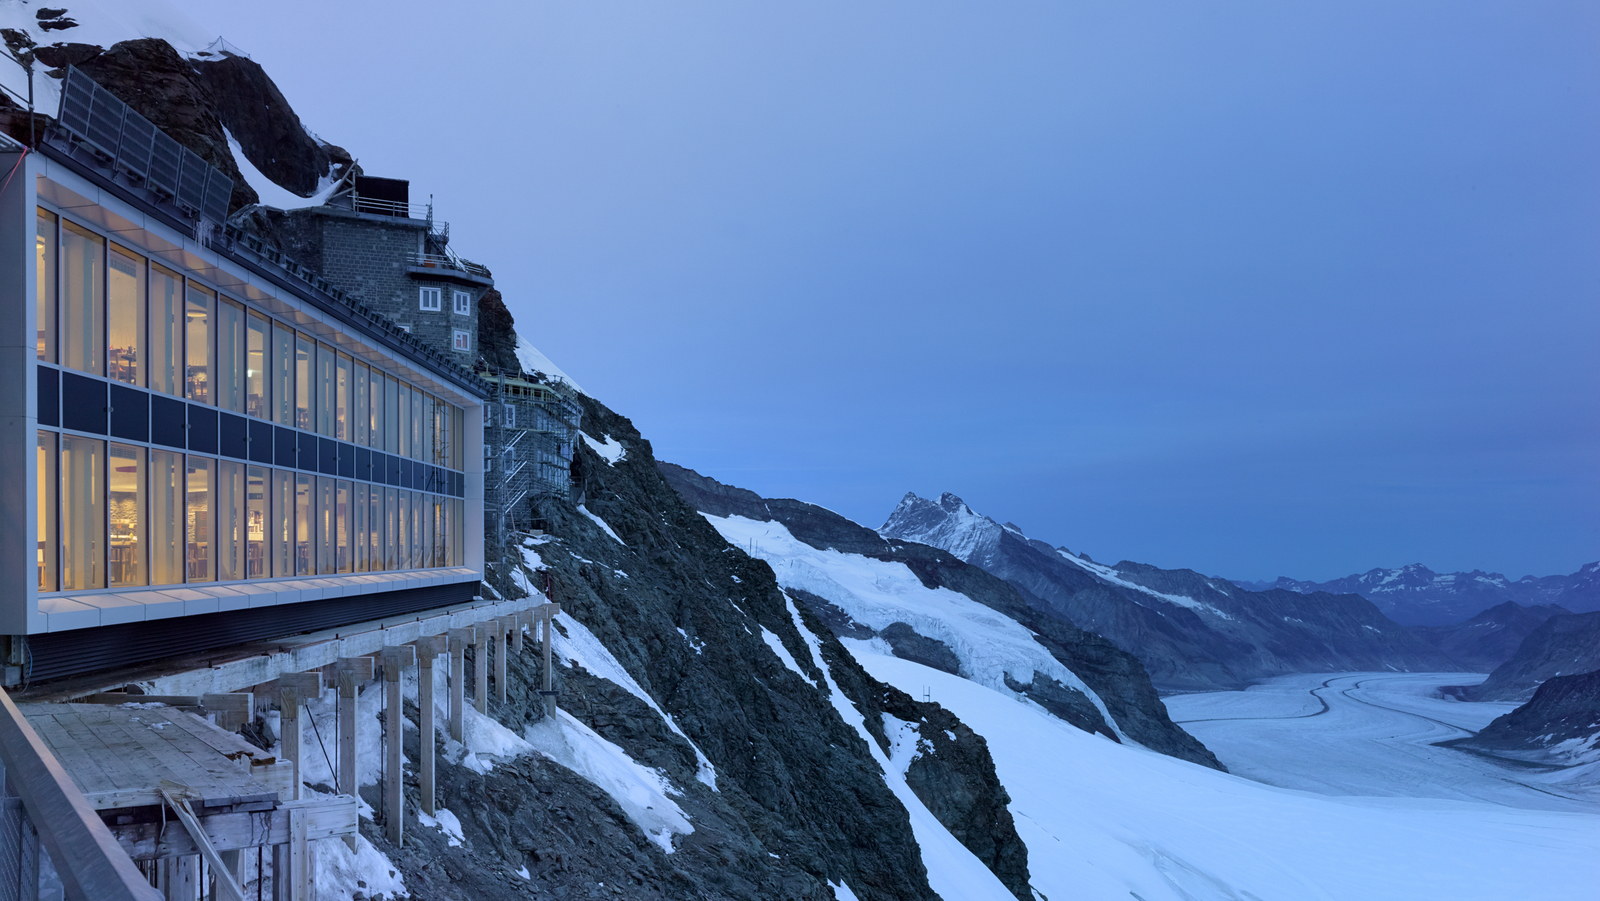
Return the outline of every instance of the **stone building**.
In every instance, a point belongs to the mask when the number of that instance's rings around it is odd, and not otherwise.
[[[407,181],[356,175],[323,206],[288,211],[275,226],[277,240],[291,256],[428,345],[440,349],[461,365],[471,367],[478,358],[478,300],[495,285],[487,269],[458,257],[449,245],[448,224],[434,220],[431,204],[411,204]]]

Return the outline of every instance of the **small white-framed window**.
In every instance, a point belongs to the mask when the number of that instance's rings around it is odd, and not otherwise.
[[[457,329],[453,331],[453,348],[458,351],[470,351],[469,336],[469,331]]]
[[[434,287],[421,287],[419,291],[419,308],[424,311],[439,311],[441,307],[441,289]]]
[[[469,292],[463,291],[453,291],[454,313],[460,315],[470,315],[471,296]]]

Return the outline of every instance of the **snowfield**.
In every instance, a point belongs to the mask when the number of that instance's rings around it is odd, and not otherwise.
[[[1518,808],[1600,812],[1600,775],[1593,767],[1555,770],[1523,766],[1434,744],[1478,731],[1516,704],[1460,702],[1439,697],[1440,686],[1481,682],[1483,674],[1346,673],[1342,674],[1298,674],[1271,679],[1240,692],[1210,692],[1166,698],[1171,717],[1207,745],[1233,773],[1272,785],[1335,795],[1430,798],[1488,802]]]
[[[875,677],[911,692],[930,686],[933,697],[987,739],[1021,836],[1029,847],[1032,885],[1050,899],[1141,899],[1145,901],[1444,901],[1500,901],[1517,898],[1562,899],[1594,898],[1600,871],[1600,813],[1519,809],[1489,802],[1406,797],[1334,797],[1269,786],[1086,734],[1028,705],[975,683],[898,658],[858,650],[858,659]],[[1306,704],[1277,697],[1271,709],[1305,711]],[[1326,718],[1299,719],[1302,726]]]

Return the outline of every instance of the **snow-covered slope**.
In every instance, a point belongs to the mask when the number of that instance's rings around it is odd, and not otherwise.
[[[1097,740],[1007,696],[972,682],[852,643],[853,654],[875,677],[908,690],[923,690],[986,738],[1032,861],[1033,886],[1048,898],[1141,899],[1145,901],[1258,901],[1265,899],[1324,901],[1501,901],[1508,898],[1584,898],[1593,894],[1594,848],[1600,846],[1600,815],[1513,809],[1494,804],[1395,798],[1333,798],[1258,784],[1130,747]]]

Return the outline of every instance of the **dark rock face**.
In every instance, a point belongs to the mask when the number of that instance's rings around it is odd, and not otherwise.
[[[520,363],[516,355],[517,342],[514,317],[506,306],[499,290],[490,288],[478,300],[478,345],[480,358],[490,368],[513,372],[520,371]]]
[[[1600,670],[1592,672],[1552,677],[1540,685],[1528,702],[1493,721],[1477,735],[1445,743],[1454,746],[1462,746],[1504,755],[1557,764],[1577,762],[1563,759],[1557,746],[1565,742],[1588,740],[1593,751],[1593,737],[1600,734]]]
[[[1003,526],[972,511],[959,497],[947,493],[935,502],[908,493],[879,532],[886,537],[933,544],[1010,583],[1040,611],[1106,637],[1141,660],[1156,685],[1168,690],[1238,689],[1262,677],[1294,672],[1381,670],[1450,671],[1462,668],[1411,633],[1382,616],[1370,602],[1353,595],[1301,595],[1284,589],[1250,593],[1229,582],[1186,570],[1169,570],[1127,561],[1109,567],[1025,536],[1016,526]]]
[[[896,656],[951,674],[959,675],[959,658],[944,642],[918,634],[910,625],[903,622],[894,622],[878,634],[891,645]]]
[[[612,527],[625,547],[566,502],[548,500],[541,511],[554,540],[538,545],[557,602],[597,637],[716,767],[717,792],[698,780],[694,749],[643,702],[611,682],[564,662],[557,671],[561,707],[643,764],[657,768],[684,794],[676,799],[695,827],[668,856],[638,832],[608,798],[571,773],[540,760],[520,759],[483,777],[453,769],[442,803],[461,814],[469,848],[449,849],[431,829],[414,855],[409,846],[396,857],[421,898],[520,898],[526,884],[506,874],[527,865],[539,890],[557,897],[584,897],[600,881],[629,898],[786,899],[831,900],[829,883],[845,879],[862,899],[933,899],[906,811],[890,791],[862,736],[840,718],[770,567],[731,546],[660,477],[646,442],[627,420],[585,397],[584,430],[623,442],[628,454],[613,466],[582,444],[575,462],[588,510]],[[885,747],[882,713],[926,725],[931,751],[913,765],[914,777],[962,837],[1021,898],[1027,898],[1026,850],[1015,832],[985,744],[934,705],[920,704],[871,679],[807,610],[797,604],[799,620],[817,637],[832,680],[861,712],[874,741]],[[507,716],[513,732],[539,715],[530,694],[534,671],[512,660],[510,694],[529,699]],[[777,636],[806,675],[789,669],[763,640],[763,629]]]
[[[1035,633],[1035,639],[1098,695],[1119,727],[1132,739],[1156,751],[1218,769],[1224,769],[1207,748],[1171,721],[1140,661],[1101,637],[1046,612],[1022,590],[937,548],[909,541],[893,541],[825,509],[791,499],[763,499],[751,492],[725,485],[680,466],[662,464],[663,475],[693,507],[714,515],[740,515],[763,521],[780,521],[797,539],[820,549],[830,548],[906,565],[928,588],[945,587],[1011,617]],[[1092,732],[1112,732],[1092,706],[1073,724]]]
[[[1478,671],[1488,672],[1511,657],[1528,634],[1552,616],[1571,614],[1570,610],[1554,605],[1525,607],[1512,600],[1480,613],[1465,622],[1449,626],[1426,626],[1413,628],[1420,637],[1460,664]]]
[[[1520,701],[1530,698],[1540,684],[1556,676],[1589,672],[1600,668],[1600,612],[1552,616],[1528,634],[1512,657],[1494,669],[1482,684],[1456,691],[1460,696],[1476,701]]]
[[[1571,575],[1529,576],[1513,581],[1501,574],[1479,571],[1438,574],[1419,563],[1395,569],[1374,569],[1365,573],[1320,583],[1280,577],[1273,583],[1237,583],[1251,590],[1277,588],[1304,593],[1321,591],[1358,594],[1372,601],[1385,615],[1407,626],[1440,626],[1459,623],[1483,611],[1510,601],[1529,607],[1554,604],[1576,612],[1600,611],[1600,562],[1587,564]]]
[[[1085,731],[1101,734],[1120,744],[1120,740],[1106,724],[1090,700],[1079,690],[1062,685],[1059,681],[1034,672],[1032,682],[1024,684],[1013,680],[1008,672],[1005,676],[1005,684],[1012,690],[1027,696],[1053,715],[1072,724]]]
[[[215,100],[193,67],[164,41],[153,37],[119,42],[106,51],[79,64],[78,68],[180,143],[190,149],[235,181],[229,207],[230,213],[259,199],[253,188],[246,184],[228,146]]]
[[[243,57],[225,54],[221,59],[191,62],[193,69],[211,97],[215,114],[237,140],[243,152],[261,173],[288,190],[308,198],[316,191],[319,181],[339,163],[350,164],[350,157],[340,149],[327,147],[310,135],[276,85],[258,63]]]

